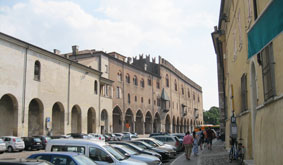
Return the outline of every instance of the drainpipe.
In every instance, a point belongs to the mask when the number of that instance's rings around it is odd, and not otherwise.
[[[23,79],[23,86],[22,101],[22,136],[24,136],[24,127],[25,111],[25,105],[26,89],[26,83],[27,67],[27,54],[29,47],[28,45],[25,50],[24,60],[24,64]]]
[[[71,124],[70,123],[70,72],[71,64],[69,64],[68,69],[68,84],[67,99],[67,125]]]
[[[122,128],[121,131],[125,130],[124,129],[124,123],[123,116],[123,112],[125,112],[125,81],[124,77],[125,79],[124,65],[125,65],[123,62],[122,66],[123,74],[123,79],[121,80],[124,80],[124,81],[122,81],[123,86],[123,90],[121,90],[122,92],[123,97],[122,95],[123,99],[123,109],[121,113],[122,113],[121,116],[122,117],[121,124]]]

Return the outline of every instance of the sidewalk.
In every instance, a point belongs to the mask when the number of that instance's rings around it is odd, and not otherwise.
[[[186,160],[185,155],[183,154],[176,159],[176,160],[171,163],[171,165],[180,165],[184,164],[195,165],[237,165],[241,164],[237,161],[233,161],[232,163],[229,163],[228,153],[224,148],[224,142],[219,140],[215,140],[213,143],[212,148],[212,150],[207,150],[206,147],[203,151],[199,150],[199,154],[198,156],[194,156],[192,153],[191,160]]]

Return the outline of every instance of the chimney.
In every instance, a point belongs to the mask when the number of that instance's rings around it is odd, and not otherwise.
[[[155,63],[156,63],[156,58],[154,58],[156,57],[152,58],[152,62]]]
[[[53,49],[54,54],[60,55],[58,54],[60,54],[60,50],[56,49]]]
[[[77,55],[79,50],[79,46],[75,45],[73,46],[72,47],[72,55],[75,55],[73,56]]]
[[[127,63],[129,63],[130,64],[132,59],[130,58],[132,57],[128,57],[127,59]]]

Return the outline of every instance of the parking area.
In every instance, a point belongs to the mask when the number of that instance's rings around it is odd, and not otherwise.
[[[45,152],[44,150],[38,150],[40,151],[35,150],[37,151],[30,151],[14,152],[10,152],[12,153],[6,152],[2,154],[0,154],[0,159],[5,158],[26,158],[32,154],[36,153]]]

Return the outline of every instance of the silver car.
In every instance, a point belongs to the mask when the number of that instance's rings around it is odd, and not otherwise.
[[[138,138],[134,140],[143,141],[153,146],[158,147],[164,149],[168,151],[170,155],[169,156],[170,158],[174,158],[176,155],[176,147],[175,147],[171,145],[166,144],[160,141],[153,138]]]
[[[149,155],[147,154],[143,154],[139,153],[128,147],[123,145],[114,144],[111,146],[118,150],[126,156],[131,157],[133,159],[139,160],[145,162],[149,165],[160,165],[161,163],[160,159],[154,156]]]
[[[20,152],[24,150],[25,146],[25,144],[23,140],[21,138],[13,136],[5,136],[1,137],[6,144],[6,145],[8,152],[19,151],[20,151]]]
[[[6,150],[6,144],[1,138],[0,140],[0,154],[4,153]]]
[[[182,147],[182,143],[180,141],[178,137],[174,136],[167,135],[163,135],[161,136],[153,136],[153,138],[158,140],[166,144],[168,144],[176,147],[176,151],[179,151],[177,152],[181,151]]]

